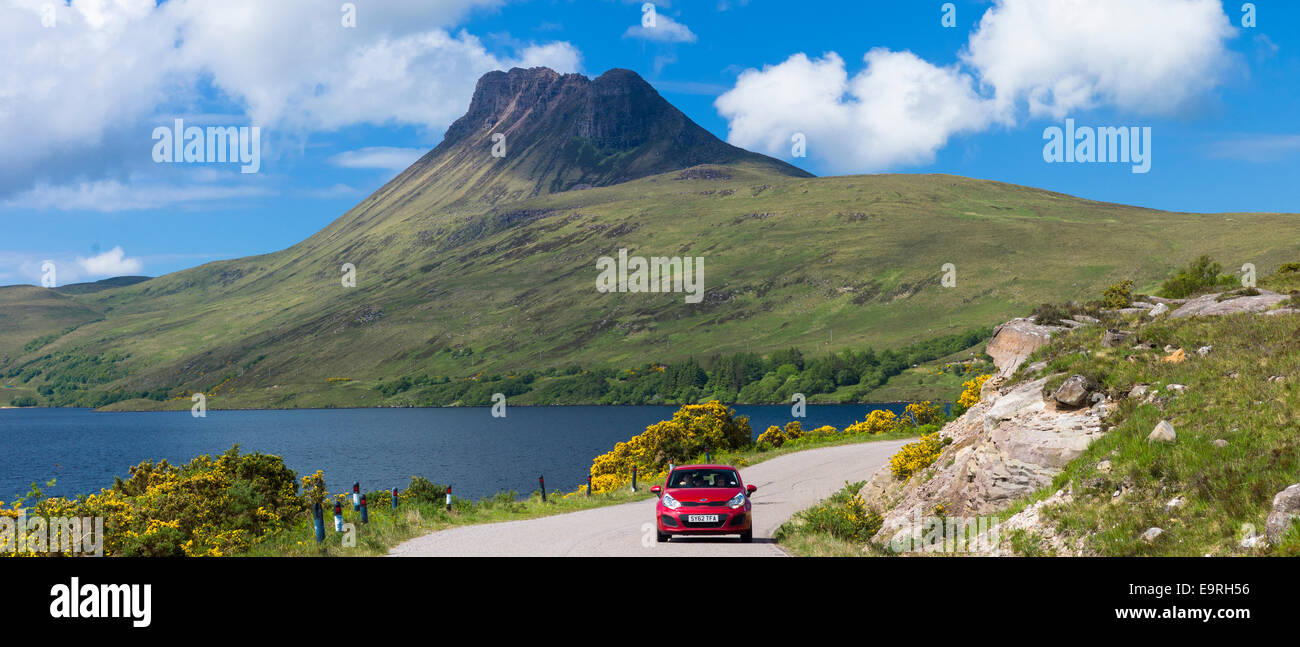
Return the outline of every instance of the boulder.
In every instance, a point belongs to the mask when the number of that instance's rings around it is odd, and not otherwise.
[[[1274,497],[1272,509],[1266,521],[1266,535],[1269,542],[1277,545],[1293,521],[1300,520],[1300,483],[1289,486]]]
[[[986,349],[986,353],[991,357],[999,371],[998,375],[1005,377],[1012,375],[1032,352],[1050,341],[1052,334],[1067,329],[1060,326],[1046,326],[1037,324],[1028,318],[1018,318],[1004,323],[996,327]]]
[[[1159,303],[1154,307],[1147,311],[1147,315],[1154,319],[1169,312],[1169,307],[1163,303]]]
[[[1152,543],[1160,536],[1164,533],[1163,529],[1157,527],[1153,527],[1142,533],[1142,540],[1147,543]]]
[[[1211,316],[1224,315],[1245,312],[1264,312],[1288,300],[1289,296],[1280,294],[1266,290],[1259,290],[1260,294],[1252,296],[1239,296],[1219,301],[1220,294],[1206,295],[1192,299],[1177,308],[1169,317],[1173,318],[1180,318],[1196,316]]]
[[[1053,395],[1053,399],[1059,403],[1071,407],[1081,407],[1088,402],[1089,389],[1087,379],[1081,375],[1076,375],[1069,376],[1058,388]]]
[[[1161,420],[1149,435],[1147,439],[1150,442],[1158,442],[1173,443],[1176,439],[1176,435],[1174,427],[1167,420]]]
[[[1212,442],[1213,446],[1219,448],[1223,448],[1228,446],[1228,441],[1224,439],[1217,439]]]
[[[1113,329],[1108,329],[1103,335],[1101,343],[1103,347],[1118,347],[1124,345],[1132,333],[1129,331],[1125,331]]]

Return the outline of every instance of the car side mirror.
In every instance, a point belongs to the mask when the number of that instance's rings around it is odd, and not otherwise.
[[[650,488],[650,491],[658,496],[660,496],[662,492],[661,486],[655,485]]]
[[[754,485],[751,484],[746,486],[747,496],[753,494],[757,489],[758,488]]]

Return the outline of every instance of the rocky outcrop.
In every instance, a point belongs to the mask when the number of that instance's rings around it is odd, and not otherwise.
[[[940,431],[940,437],[951,441],[931,467],[904,483],[895,480],[888,466],[875,473],[861,491],[869,506],[884,512],[882,528],[873,539],[887,543],[900,533],[921,533],[913,521],[917,515],[930,516],[935,506],[942,504],[947,516],[976,516],[989,514],[1051,483],[1053,477],[1103,434],[1103,420],[1114,406],[1104,400],[1086,409],[1068,409],[1042,396],[1047,377],[1014,386],[1004,392],[987,384],[980,402]],[[995,376],[990,383],[1003,381]]]
[[[1265,312],[1288,300],[1288,296],[1265,290],[1258,290],[1259,295],[1238,296],[1220,300],[1221,294],[1211,294],[1191,299],[1179,306],[1170,314],[1170,318],[1179,318],[1195,316],[1211,316],[1232,314],[1244,312]]]
[[[1062,326],[1048,326],[1036,324],[1029,318],[1017,318],[996,327],[986,349],[986,353],[991,357],[998,368],[1000,377],[1010,377],[1033,351],[1047,344],[1053,333],[1068,330]]]

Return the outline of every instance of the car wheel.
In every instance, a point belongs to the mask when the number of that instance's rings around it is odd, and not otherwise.
[[[661,532],[657,532],[657,542],[662,543],[666,542],[670,539],[670,535]]]
[[[740,539],[741,543],[752,543],[753,539],[752,529],[751,531],[747,531],[741,534]]]

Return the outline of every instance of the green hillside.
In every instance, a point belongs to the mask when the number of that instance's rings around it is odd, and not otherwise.
[[[623,366],[746,351],[761,353],[794,346],[810,353],[843,348],[887,347],[993,324],[1060,298],[1093,298],[1109,283],[1135,276],[1150,289],[1172,268],[1206,252],[1232,266],[1251,261],[1264,271],[1296,256],[1300,216],[1284,214],[1178,214],[1082,200],[1035,189],[949,176],[887,175],[800,179],[741,166],[716,168],[714,173],[668,173],[607,187],[542,196],[473,214],[428,210],[414,200],[350,235],[335,226],[283,252],[205,265],[133,285],[86,294],[41,298],[33,287],[0,290],[6,318],[22,313],[0,339],[5,371],[38,387],[80,356],[104,357],[91,390],[209,392],[211,406],[271,406],[376,405],[386,398],[372,388],[381,380],[424,374],[457,378],[496,373],[507,375],[573,364]],[[701,304],[687,304],[681,294],[602,294],[595,291],[596,258],[622,248],[631,254],[703,256],[706,296]],[[339,268],[346,262],[357,266],[357,288],[342,287]],[[956,265],[956,288],[940,287],[942,264]],[[23,346],[78,325],[35,350]]]

